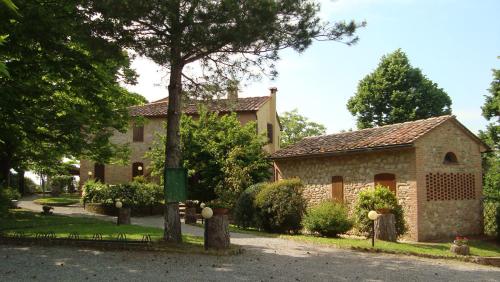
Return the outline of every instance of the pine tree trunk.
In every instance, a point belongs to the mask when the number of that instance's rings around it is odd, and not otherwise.
[[[206,231],[206,241],[205,243],[207,248],[220,249],[225,249],[229,248],[230,244],[229,221],[227,214],[214,214],[212,218],[206,220],[205,233]]]
[[[166,153],[165,169],[170,168],[177,168],[181,167],[180,131],[181,105],[182,81],[182,66],[174,63],[171,66],[169,90],[167,118],[167,140],[165,153]],[[181,226],[179,212],[179,206],[178,202],[166,202],[165,215],[165,219],[164,240],[170,242],[182,242]]]
[[[395,226],[395,218],[394,214],[380,214],[378,218],[375,221],[375,238],[379,240],[389,241],[396,242],[397,238]]]

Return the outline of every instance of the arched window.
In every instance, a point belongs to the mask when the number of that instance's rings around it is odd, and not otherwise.
[[[396,185],[395,174],[387,173],[380,173],[382,174],[377,174],[374,176],[374,180],[375,186],[380,185],[384,186],[389,188],[389,190],[396,194]]]
[[[446,154],[444,158],[444,164],[453,164],[458,163],[458,161],[456,156],[453,152],[450,152],[446,153]]]
[[[132,164],[132,179],[137,176],[142,176],[144,173],[144,166],[142,162],[136,162]]]

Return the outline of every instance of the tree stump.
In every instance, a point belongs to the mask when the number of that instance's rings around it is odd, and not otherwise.
[[[468,245],[460,245],[452,244],[450,248],[450,251],[454,253],[459,255],[463,255],[466,256],[470,254],[470,249]]]
[[[394,242],[396,242],[397,238],[396,230],[395,225],[395,218],[394,214],[389,213],[387,214],[380,214],[378,218],[375,221],[375,238],[379,240],[389,241]]]
[[[191,224],[196,223],[197,219],[196,212],[196,207],[186,207],[185,214],[185,223],[187,224]]]
[[[119,225],[126,224],[124,225],[131,224],[131,208],[127,207],[123,207],[118,209],[118,213],[117,224]]]
[[[205,244],[206,248],[219,249],[225,249],[229,248],[230,244],[229,221],[227,214],[214,214],[212,218],[206,220],[205,229]]]

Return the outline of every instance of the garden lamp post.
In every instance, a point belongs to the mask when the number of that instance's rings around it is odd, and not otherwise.
[[[199,206],[203,205],[204,206],[201,212],[201,214],[204,219],[204,247],[206,251],[208,249],[207,240],[207,220],[211,218],[213,215],[213,210],[209,207],[205,207],[205,204],[203,203]]]
[[[88,171],[88,175],[89,179],[91,179],[93,174],[92,171]]]
[[[120,225],[120,209],[121,209],[123,205],[121,201],[119,200],[117,200],[115,204],[115,206],[118,210],[117,223],[117,225]]]
[[[376,211],[372,210],[368,212],[368,217],[371,221],[372,219],[372,247],[374,247],[374,243],[375,229],[375,221],[378,217],[379,215]]]

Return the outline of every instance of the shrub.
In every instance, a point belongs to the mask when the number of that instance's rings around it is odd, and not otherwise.
[[[290,179],[266,184],[257,194],[255,200],[255,205],[257,208],[257,221],[259,226],[263,229],[269,232],[298,232],[301,228],[301,223],[305,208],[306,205],[305,200],[302,196],[302,184],[299,179]]]
[[[339,203],[326,201],[308,209],[307,213],[304,217],[303,224],[305,228],[312,232],[316,232],[323,236],[330,237],[335,237],[350,230],[353,226],[353,222],[349,219],[347,210],[345,206]]]
[[[367,215],[370,210],[374,210],[382,208],[389,208],[394,215],[395,216],[396,232],[398,236],[403,235],[407,230],[402,206],[398,204],[396,195],[386,187],[378,185],[373,189],[367,188],[359,193],[357,202],[354,209],[356,229],[361,232],[365,233],[371,231],[372,222]]]
[[[255,204],[254,204],[257,193],[259,193],[266,184],[264,183],[259,183],[252,185],[245,190],[244,191],[237,200],[234,212],[234,218],[237,225],[244,228],[250,227],[254,227],[258,228],[257,221],[257,210]]]
[[[83,189],[82,199],[84,203],[99,203],[109,205],[113,205],[118,199],[126,206],[147,206],[162,203],[164,196],[163,188],[157,184],[144,182],[139,179],[137,181],[133,181],[129,183],[116,185],[107,185],[100,182],[96,182],[92,180],[86,182]]]
[[[9,187],[0,187],[0,216],[3,216],[7,214],[9,206],[10,208],[11,206],[11,201],[13,200],[17,200],[21,198],[21,194],[17,191],[17,189]]]

